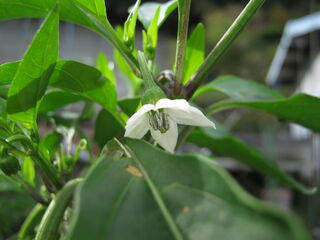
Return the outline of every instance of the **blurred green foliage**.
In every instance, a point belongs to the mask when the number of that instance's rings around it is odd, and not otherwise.
[[[18,231],[24,219],[28,214],[32,207],[33,207],[34,203],[30,196],[17,185],[6,180],[7,178],[0,173],[0,234],[0,240],[9,238],[10,236]]]

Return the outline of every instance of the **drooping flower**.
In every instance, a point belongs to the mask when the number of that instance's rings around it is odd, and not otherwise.
[[[200,110],[190,105],[186,100],[182,99],[171,100],[166,98],[162,98],[155,103],[157,104],[145,104],[133,115],[128,119],[125,129],[125,137],[140,139],[149,131],[156,142],[166,150],[170,152],[174,152],[178,137],[178,129],[177,124],[211,127],[215,128],[215,124],[208,119]]]

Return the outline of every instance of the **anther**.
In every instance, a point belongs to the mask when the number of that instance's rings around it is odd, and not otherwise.
[[[149,119],[149,123],[150,125],[155,131],[158,130],[162,133],[164,133],[168,131],[170,126],[169,123],[168,114],[167,114],[162,111],[151,111],[149,115],[150,115]]]

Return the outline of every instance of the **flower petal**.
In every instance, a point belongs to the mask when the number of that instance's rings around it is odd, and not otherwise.
[[[194,107],[190,106],[189,106],[188,110],[178,109],[169,108],[164,110],[173,120],[180,124],[198,126],[211,127],[215,128],[215,124],[211,121],[198,109]]]
[[[184,99],[178,99],[172,100],[165,98],[158,100],[155,106],[157,110],[160,109],[166,108],[183,109],[187,110],[190,106],[188,102]]]
[[[151,128],[150,127],[151,134],[155,141],[162,147],[169,152],[174,153],[178,137],[178,130],[176,122],[174,122],[170,117],[169,120],[169,129],[166,133],[162,133],[159,131],[158,130],[156,131]]]
[[[140,139],[141,138],[146,134],[149,129],[149,118],[147,113],[150,111],[155,109],[155,106],[151,104],[146,104],[141,107],[136,113],[129,118],[126,124],[125,129],[126,129],[125,134],[126,137],[136,138]]]
[[[174,100],[166,99],[160,99],[156,104],[156,109],[164,109],[165,112],[168,113],[171,118],[178,123],[181,124],[187,125],[202,126],[214,127],[215,129],[215,124],[211,121],[198,109],[194,107],[190,106],[190,104],[184,99],[178,99]]]

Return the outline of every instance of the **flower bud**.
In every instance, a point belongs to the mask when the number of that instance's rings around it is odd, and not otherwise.
[[[5,174],[9,176],[17,173],[17,172],[21,170],[21,168],[18,159],[13,156],[3,156],[0,160],[0,168]]]

